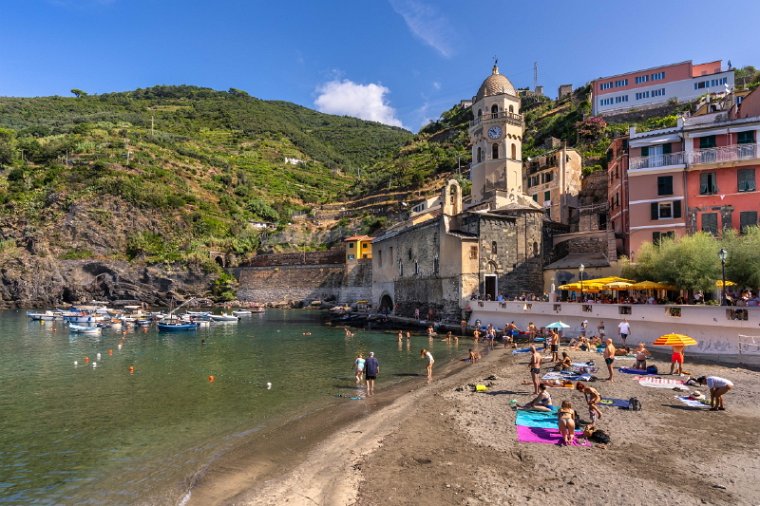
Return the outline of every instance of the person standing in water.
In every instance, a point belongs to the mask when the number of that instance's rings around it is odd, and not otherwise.
[[[374,351],[369,353],[369,358],[367,358],[364,365],[365,377],[367,385],[367,395],[370,396],[374,395],[374,391],[375,383],[376,379],[379,374],[380,368],[379,363],[375,357]]]
[[[355,377],[357,385],[361,385],[363,379],[365,364],[365,360],[362,353],[358,353],[354,366],[355,368]]]
[[[427,364],[426,368],[427,378],[430,381],[432,378],[432,372],[434,361],[433,356],[431,352],[423,348],[420,352],[420,356],[427,359]]]

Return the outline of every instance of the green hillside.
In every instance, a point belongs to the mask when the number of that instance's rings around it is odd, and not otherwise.
[[[354,183],[357,167],[366,167],[413,137],[406,130],[346,117],[329,116],[289,103],[258,100],[237,89],[226,92],[187,86],[161,86],[128,92],[89,96],[76,89],[77,97],[0,98],[0,219],[3,244],[21,244],[25,236],[42,252],[62,258],[143,258],[150,261],[182,259],[190,255],[203,257],[207,249],[245,253],[256,249],[259,232],[249,225],[253,220],[286,224],[294,214],[307,212],[316,205],[340,199]]]

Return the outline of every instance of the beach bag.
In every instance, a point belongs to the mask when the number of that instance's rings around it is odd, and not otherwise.
[[[601,430],[597,429],[588,437],[589,441],[596,443],[603,444],[607,444],[610,442],[610,438],[608,434]]]
[[[628,402],[628,409],[632,411],[641,411],[642,407],[641,402],[635,397],[631,397]]]
[[[658,370],[656,365],[651,365],[646,368],[647,375],[648,374],[652,375],[656,375],[658,374]]]

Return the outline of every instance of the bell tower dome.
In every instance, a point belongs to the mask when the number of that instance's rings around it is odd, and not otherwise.
[[[473,101],[472,109],[474,117],[470,124],[469,136],[472,147],[472,164],[470,174],[472,185],[472,202],[476,204],[494,199],[497,190],[523,196],[522,179],[522,161],[521,146],[523,137],[524,123],[520,110],[520,99],[514,87],[507,77],[501,74],[495,62],[491,74],[483,81]]]

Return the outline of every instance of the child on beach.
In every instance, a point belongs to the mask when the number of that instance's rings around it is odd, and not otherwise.
[[[427,359],[426,371],[428,380],[432,380],[432,370],[434,362],[433,356],[431,352],[423,348],[420,352],[420,356]]]
[[[362,383],[364,371],[365,364],[365,360],[362,353],[358,353],[354,366],[355,368],[355,374],[356,384],[359,385]]]
[[[470,348],[469,351],[469,359],[473,365],[480,357],[480,353]]]

